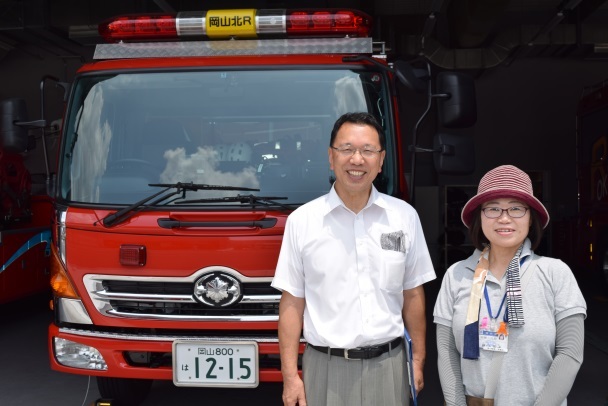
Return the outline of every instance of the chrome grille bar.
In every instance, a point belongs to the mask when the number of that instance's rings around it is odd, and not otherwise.
[[[198,303],[191,295],[171,295],[149,294],[123,293],[109,292],[105,290],[90,292],[100,300],[115,300],[130,301],[153,302],[161,302],[168,303],[175,302]],[[240,303],[274,303],[280,301],[281,295],[244,295]]]
[[[135,315],[131,313],[123,312],[111,309],[105,312],[109,315],[128,318],[132,318],[136,316],[139,318],[145,317],[147,319],[163,320],[182,321],[236,321],[259,322],[263,322],[278,321],[278,315],[271,315],[265,316],[261,315],[251,316],[193,316],[189,315],[157,314],[148,313],[144,315],[140,314]]]
[[[203,269],[185,277],[160,277],[87,274],[83,279],[92,301],[99,312],[104,315],[114,317],[136,319],[149,319],[163,321],[261,321],[265,322],[278,320],[278,306],[281,296],[280,292],[272,293],[273,289],[269,286],[272,277],[263,277],[257,278],[247,277],[232,269],[216,266]],[[250,293],[245,293],[238,303],[227,307],[216,307],[202,303],[194,298],[194,282],[207,273],[218,271],[228,273],[247,287]]]

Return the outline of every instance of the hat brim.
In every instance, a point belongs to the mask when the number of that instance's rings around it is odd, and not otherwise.
[[[501,189],[493,189],[476,195],[467,202],[463,208],[461,215],[462,221],[467,228],[470,228],[472,220],[473,213],[478,206],[487,201],[500,198],[515,198],[525,203],[538,213],[543,229],[547,227],[550,218],[548,212],[543,204],[535,197],[525,193],[516,191],[511,189],[507,190]]]

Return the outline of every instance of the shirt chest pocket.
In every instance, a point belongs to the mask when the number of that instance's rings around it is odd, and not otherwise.
[[[380,271],[380,288],[390,292],[402,292],[403,288],[405,269],[405,254],[401,252],[383,250],[381,258],[382,264]]]

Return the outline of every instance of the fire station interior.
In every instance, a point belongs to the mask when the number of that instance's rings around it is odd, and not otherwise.
[[[474,143],[474,170],[467,174],[437,174],[432,153],[416,153],[413,206],[418,210],[439,280],[450,264],[469,255],[472,249],[460,218],[460,211],[465,202],[476,193],[476,185],[485,172],[501,164],[517,165],[531,176],[537,196],[548,209],[552,219],[540,249],[541,253],[568,260],[571,253],[565,238],[578,214],[578,193],[576,159],[577,107],[582,96],[608,79],[608,0],[309,0],[305,1],[265,0],[148,0],[0,0],[0,100],[17,97],[25,99],[30,120],[42,115],[52,126],[45,132],[50,147],[57,143],[63,105],[51,101],[62,99],[63,88],[50,89],[42,112],[40,81],[47,74],[69,83],[82,63],[92,60],[94,45],[102,41],[96,30],[97,23],[115,15],[131,13],[172,12],[219,8],[355,8],[370,14],[374,20],[373,40],[385,42],[388,60],[406,60],[424,67],[428,61],[433,77],[443,71],[463,72],[475,80],[478,118],[472,127],[461,129],[444,128],[440,124],[434,107],[419,127],[417,146],[431,148],[435,134],[455,134],[469,137]],[[418,94],[402,89],[401,118],[402,132],[405,136],[406,175],[411,182],[409,144],[416,121],[426,107],[426,100]],[[586,293],[590,308],[607,309],[608,294],[591,287]],[[600,349],[598,359],[608,360],[608,330],[602,326],[594,335],[605,337],[595,346]],[[46,164],[42,155],[27,156],[28,164],[42,174]],[[589,389],[586,395],[608,400],[606,387]],[[577,277],[585,284],[585,270],[577,270]],[[596,367],[607,373],[605,363]],[[433,301],[429,301],[427,312],[431,313]],[[55,157],[51,155],[49,166],[53,167]]]
[[[463,72],[475,78],[478,120],[470,128],[454,130],[441,127],[433,109],[418,129],[417,145],[423,148],[432,146],[434,134],[453,133],[470,137],[474,144],[474,171],[466,175],[440,175],[434,170],[432,153],[417,153],[414,183],[414,202],[423,220],[427,239],[436,267],[441,270],[467,251],[466,234],[459,224],[457,209],[473,191],[477,180],[489,169],[507,163],[521,167],[533,177],[538,194],[551,213],[551,228],[546,235],[543,248],[550,254],[555,248],[553,230],[572,221],[577,214],[577,183],[575,161],[576,106],[586,89],[608,79],[608,3],[600,0],[570,1],[547,0],[531,1],[436,0],[318,1],[316,2],[244,1],[206,1],[205,7],[295,8],[300,7],[351,7],[367,12],[374,18],[373,40],[385,42],[388,59],[412,61],[424,60],[430,63],[432,75],[447,70]],[[4,78],[0,98],[19,97],[25,99],[30,117],[38,117],[40,110],[40,78],[49,75],[70,83],[79,65],[91,59],[95,44],[102,41],[96,31],[97,22],[118,14],[187,11],[201,9],[200,2],[159,0],[151,1],[90,1],[1,0],[0,7],[0,69]],[[407,149],[417,119],[426,107],[426,99],[404,89],[402,93],[402,130],[406,138],[403,154],[412,155]],[[51,103],[61,97],[62,88],[48,90],[44,114],[47,120],[58,125],[62,112],[60,103]],[[41,156],[27,157],[31,164],[45,165]],[[406,164],[406,175],[411,174],[411,168]]]

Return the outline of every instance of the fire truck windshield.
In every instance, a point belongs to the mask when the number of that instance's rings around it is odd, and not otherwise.
[[[259,189],[256,195],[285,197],[284,204],[304,203],[327,192],[331,185],[327,151],[331,130],[337,117],[348,111],[370,111],[383,123],[390,106],[385,73],[380,71],[335,69],[324,69],[213,71],[136,72],[113,75],[83,75],[76,83],[66,123],[59,180],[59,200],[92,204],[130,205],[153,194],[158,190],[149,184],[196,183]],[[221,199],[235,194],[224,190],[188,191],[187,202],[177,199],[165,205],[204,204],[196,199],[219,199],[227,205],[240,205],[239,199]],[[386,158],[382,184],[389,190],[395,176],[391,152]],[[394,150],[393,137],[387,133],[387,150]]]

